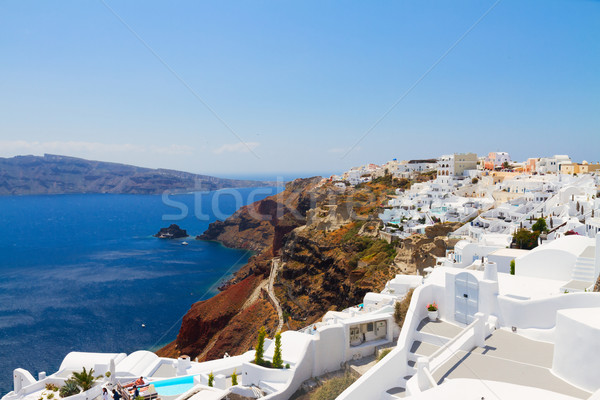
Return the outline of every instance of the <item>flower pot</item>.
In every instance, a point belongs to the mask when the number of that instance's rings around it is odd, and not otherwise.
[[[435,311],[428,311],[428,317],[430,321],[436,321],[438,317],[438,312],[437,310]]]

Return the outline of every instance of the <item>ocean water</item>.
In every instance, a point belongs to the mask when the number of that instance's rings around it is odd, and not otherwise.
[[[245,251],[228,249],[218,243],[198,241],[191,237],[185,240],[190,244],[184,247],[181,240],[160,240],[151,236],[161,228],[175,222],[193,236],[202,233],[215,219],[223,219],[235,212],[240,206],[278,192],[281,188],[231,190],[171,196],[165,199],[159,195],[110,195],[106,194],[0,197],[0,396],[12,390],[12,370],[18,367],[27,368],[36,378],[39,371],[55,372],[66,354],[71,351],[108,352],[130,352],[141,349],[154,349],[175,339],[183,316],[194,302],[214,295],[219,284],[245,263],[251,254]]]

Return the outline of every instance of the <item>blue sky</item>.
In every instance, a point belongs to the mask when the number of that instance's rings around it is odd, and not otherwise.
[[[48,2],[0,0],[0,156],[52,153],[229,176],[283,172],[287,173],[334,172],[369,162],[382,163],[390,159],[433,157],[445,153],[471,151],[481,154],[497,150],[510,152],[514,159],[568,153],[576,160],[599,161],[600,137],[600,1],[578,1],[396,1],[241,1],[233,2],[75,1]],[[437,62],[469,29],[473,28],[444,58]]]

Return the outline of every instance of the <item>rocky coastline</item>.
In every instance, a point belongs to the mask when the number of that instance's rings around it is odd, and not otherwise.
[[[203,361],[242,353],[253,347],[259,328],[263,325],[272,336],[279,325],[279,316],[267,293],[267,285],[275,257],[279,269],[273,290],[283,310],[283,329],[299,329],[317,321],[329,310],[341,310],[360,302],[366,292],[381,290],[387,281],[397,273],[415,271],[435,263],[435,255],[444,251],[448,243],[445,235],[456,227],[451,224],[437,226],[405,246],[388,243],[378,237],[380,222],[377,217],[379,206],[391,190],[385,185],[375,184],[341,192],[320,177],[290,181],[283,192],[242,208],[227,220],[214,222],[196,239],[219,241],[226,246],[256,251],[255,255],[221,288],[221,292],[210,299],[193,304],[183,320],[177,339],[157,352],[161,356],[175,357],[185,354]]]

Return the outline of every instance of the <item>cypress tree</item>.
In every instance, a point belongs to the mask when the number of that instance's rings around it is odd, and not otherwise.
[[[266,333],[265,327],[263,326],[262,326],[259,331],[258,336],[257,343],[255,351],[255,358],[254,362],[258,365],[262,365],[264,362],[263,356],[264,354],[264,344]]]
[[[275,346],[273,360],[273,367],[276,368],[283,368],[282,356],[281,341],[281,334],[279,331],[275,336]]]

